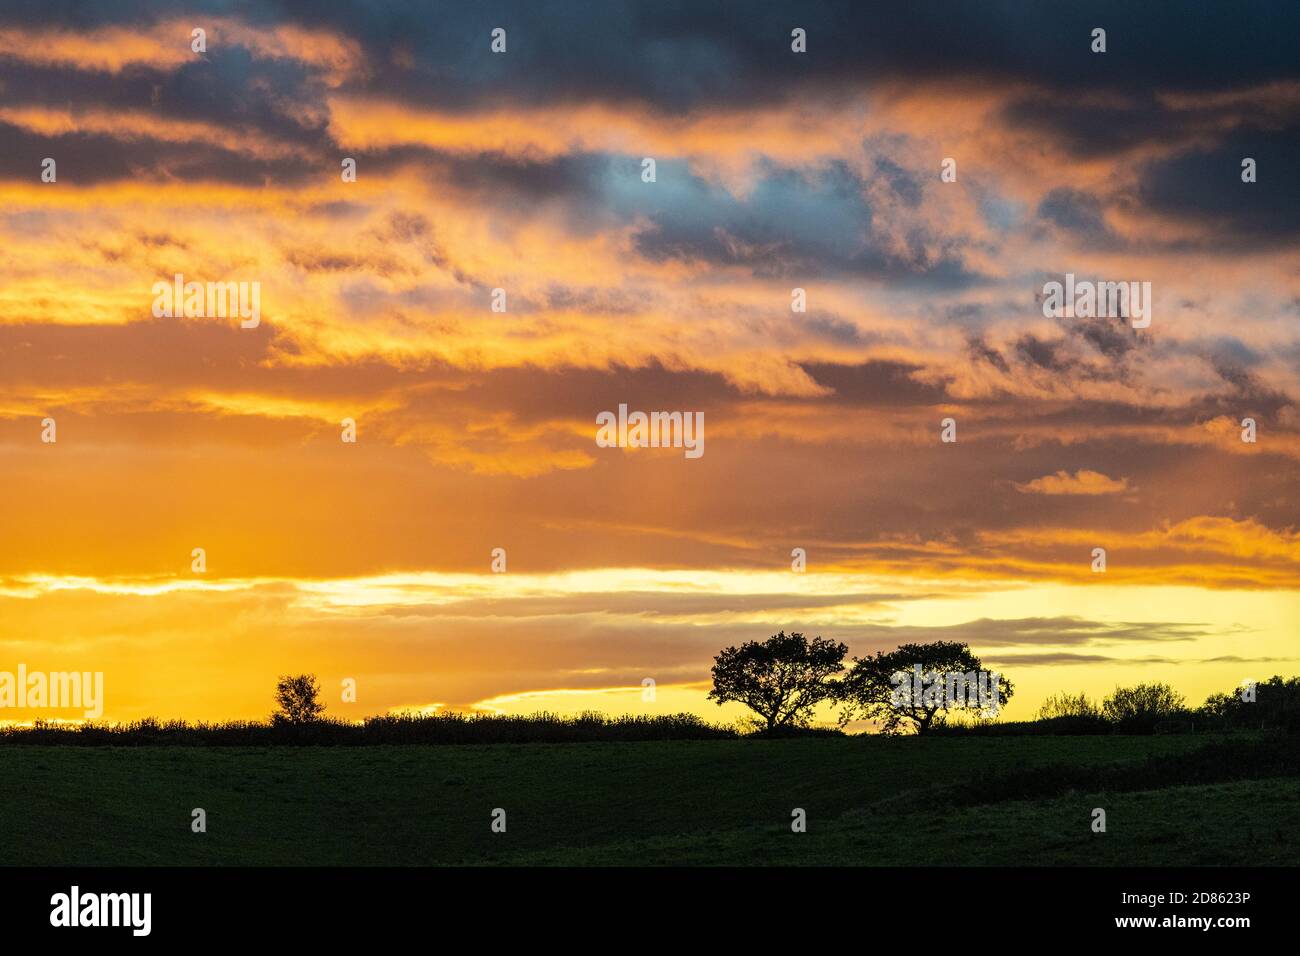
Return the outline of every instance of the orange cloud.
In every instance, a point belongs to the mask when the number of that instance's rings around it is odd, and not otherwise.
[[[74,31],[64,29],[9,27],[0,32],[0,55],[39,65],[115,73],[136,65],[171,71],[204,55],[192,51],[192,30],[203,28],[209,50],[224,44],[242,47],[263,58],[296,60],[320,69],[333,86],[365,70],[359,43],[331,33],[288,24],[250,25],[233,18],[196,15],[188,18],[167,20],[138,29],[110,26]]]
[[[1065,471],[1061,471],[1024,483],[1015,483],[1016,489],[1021,492],[1051,495],[1102,495],[1123,493],[1129,488],[1127,479],[1113,479],[1095,471],[1083,469],[1072,475]]]

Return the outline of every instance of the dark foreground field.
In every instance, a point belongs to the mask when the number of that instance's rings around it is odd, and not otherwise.
[[[1192,751],[1214,742],[1203,736],[918,739],[873,737],[533,745],[227,748],[0,746],[0,863],[10,865],[377,864],[958,864],[1080,865],[1293,864],[1300,858],[1300,779],[1293,762],[1253,759],[1260,773],[1223,773],[1233,762],[1221,755],[1203,763],[1218,770],[1202,783]],[[1095,834],[1089,828],[1095,806],[1107,810],[1107,833]],[[191,810],[207,810],[207,833],[191,833]],[[792,809],[807,811],[807,833],[790,832]],[[507,812],[507,833],[490,832],[492,810]]]

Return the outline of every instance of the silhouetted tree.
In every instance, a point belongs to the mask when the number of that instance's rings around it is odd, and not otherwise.
[[[834,686],[831,679],[842,670],[848,646],[818,637],[809,642],[802,633],[785,634],[781,632],[763,642],[749,641],[738,647],[728,647],[716,656],[712,672],[714,687],[708,696],[720,705],[727,701],[739,701],[757,713],[769,730],[786,726],[807,726],[816,705],[833,696]]]
[[[1285,678],[1276,675],[1267,680],[1256,682],[1253,688],[1239,686],[1227,693],[1210,695],[1197,713],[1198,717],[1207,719],[1210,724],[1222,728],[1285,728],[1294,731],[1300,730],[1300,677]]]
[[[308,674],[294,676],[281,676],[278,681],[275,696],[279,709],[272,716],[273,723],[302,724],[317,720],[326,708],[318,699],[320,691],[316,676]]]
[[[844,705],[841,718],[842,725],[860,716],[880,722],[882,733],[898,733],[905,720],[910,722],[919,735],[944,724],[950,711],[980,713],[993,697],[992,675],[985,673],[981,662],[964,643],[941,641],[923,644],[904,644],[891,653],[878,652],[874,657],[855,659],[849,673],[839,686],[838,697]],[[1012,697],[1014,687],[1008,679],[998,675],[994,711]],[[985,700],[980,701],[979,692],[981,677],[984,681]]]
[[[1158,723],[1187,714],[1184,697],[1166,683],[1151,683],[1125,688],[1119,687],[1109,696],[1104,699],[1102,705],[1103,716],[1121,730],[1134,733],[1152,733]]]

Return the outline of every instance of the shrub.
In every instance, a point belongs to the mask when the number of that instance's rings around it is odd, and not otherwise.
[[[1101,716],[1101,708],[1082,692],[1076,695],[1065,693],[1048,696],[1040,707],[1038,715],[1040,720],[1056,718],[1096,718]]]
[[[1155,732],[1157,724],[1176,718],[1185,718],[1188,714],[1183,696],[1164,683],[1151,683],[1125,688],[1117,687],[1115,691],[1102,702],[1102,713],[1118,731],[1126,733],[1149,734]]]
[[[1091,716],[1076,715],[1041,718],[1033,721],[991,722],[946,725],[932,730],[933,734],[944,736],[1068,736],[1108,734],[1113,731],[1110,723],[1098,713]]]
[[[358,724],[323,717],[307,721],[195,723],[146,719],[120,724],[53,724],[38,720],[29,728],[11,726],[0,728],[0,744],[62,744],[100,746],[274,746],[330,745],[552,743],[618,741],[736,739],[739,735],[735,729],[711,724],[692,714],[608,717],[595,712],[569,717],[546,713],[523,716],[448,713],[433,715],[388,715],[372,717]]]

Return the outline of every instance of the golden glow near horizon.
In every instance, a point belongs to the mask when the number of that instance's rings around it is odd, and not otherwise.
[[[477,710],[498,713],[605,711],[635,713],[692,712],[711,720],[731,721],[743,711],[706,702],[711,655],[724,646],[780,629],[835,636],[862,650],[910,641],[969,639],[990,667],[1012,676],[1018,687],[1008,715],[1030,717],[1043,697],[1066,689],[1101,697],[1117,684],[1159,679],[1173,682],[1194,701],[1248,679],[1264,679],[1294,656],[1294,637],[1286,623],[1300,613],[1300,597],[1289,591],[1214,591],[1191,587],[1124,587],[1004,581],[949,583],[851,574],[606,568],[548,574],[398,573],[355,579],[109,579],[37,576],[9,577],[0,593],[0,646],[24,662],[51,661],[50,669],[102,671],[106,676],[106,720],[181,715],[194,719],[245,719],[266,716],[265,674],[296,669],[318,672],[328,695],[348,676],[372,692],[351,705],[334,701],[329,712],[346,720],[389,711]],[[642,679],[656,674],[655,701],[643,700]],[[1177,609],[1150,626],[1152,608]],[[66,715],[50,710],[24,717]]]
[[[1046,695],[1167,680],[1194,703],[1249,679],[1295,674],[1300,653],[1300,337],[1300,258],[1274,168],[1249,185],[1236,175],[1241,135],[1269,136],[1300,108],[1300,83],[1278,78],[1189,90],[1171,78],[1155,95],[1060,89],[1029,72],[926,73],[927,56],[842,72],[818,59],[773,87],[768,67],[747,75],[742,46],[722,45],[740,86],[728,88],[695,46],[618,44],[619,60],[551,72],[522,38],[501,57],[447,36],[487,34],[463,11],[426,36],[360,35],[327,10],[307,21],[206,15],[207,50],[192,51],[190,14],[128,23],[107,12],[68,32],[0,16],[0,589],[0,670],[103,672],[103,720],[264,718],[277,674],[317,672],[330,714],[347,720],[392,711],[690,713],[728,722],[743,712],[705,700],[713,654],[784,629],[844,640],[860,656],[915,640],[963,640],[1017,685],[1008,718],[1031,717]],[[1062,275],[1150,283],[1152,325],[1044,314],[1040,290]],[[595,422],[620,406],[703,415],[706,452],[600,446]],[[258,283],[259,320],[153,309],[155,282]],[[1053,117],[1075,110],[1120,125],[1158,109],[1164,121],[1087,143]],[[0,722],[80,718],[67,708],[0,708]],[[358,681],[356,704],[338,699],[347,677]],[[939,178],[945,157],[956,158],[956,182]],[[791,570],[793,548],[806,549],[807,571]],[[956,421],[956,443],[939,440],[945,418]],[[594,10],[590,30],[617,30]]]

